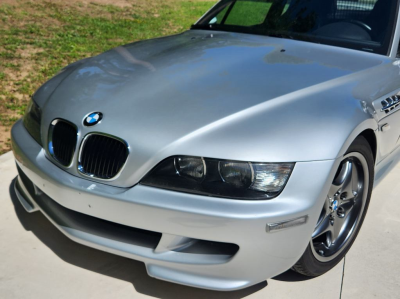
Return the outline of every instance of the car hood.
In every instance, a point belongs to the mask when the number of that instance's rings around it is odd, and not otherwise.
[[[388,59],[382,56],[351,50],[297,41],[260,36],[233,33],[192,30],[179,35],[139,42],[116,48],[88,60],[73,69],[62,81],[43,106],[46,127],[54,118],[64,118],[76,124],[83,136],[91,131],[99,131],[119,137],[127,141],[135,158],[132,167],[140,170],[137,178],[130,178],[131,184],[158,162],[171,154],[194,154],[219,158],[260,160],[264,161],[281,160],[292,160],[293,155],[280,156],[268,154],[268,150],[255,152],[249,147],[241,147],[242,142],[257,143],[249,138],[256,132],[264,134],[257,138],[274,141],[276,133],[289,124],[294,131],[299,129],[297,125],[306,123],[308,116],[303,108],[293,111],[295,105],[288,106],[285,101],[295,95],[299,99],[307,98],[307,94],[331,88],[338,80],[386,63]],[[94,111],[103,112],[104,118],[100,124],[91,128],[83,127],[82,121],[86,114]],[[243,119],[256,119],[259,108],[266,112],[256,121],[243,123]],[[224,128],[232,121],[237,125],[236,131],[227,132]],[[265,106],[268,102],[273,106],[269,108]],[[301,105],[316,105],[309,102]],[[210,138],[201,138],[204,134]],[[219,134],[213,134],[217,129]]]

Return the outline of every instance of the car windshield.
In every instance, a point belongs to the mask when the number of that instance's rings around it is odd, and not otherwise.
[[[387,55],[389,51],[392,35],[395,27],[398,4],[398,0],[221,0],[195,24],[191,29],[202,29],[257,34],[320,43]]]

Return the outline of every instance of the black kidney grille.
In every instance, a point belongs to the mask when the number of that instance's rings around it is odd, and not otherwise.
[[[75,150],[77,141],[77,132],[76,128],[72,125],[63,121],[59,121],[52,127],[52,131],[51,142],[49,148],[52,155],[56,158],[58,162],[65,166],[69,166],[71,164]]]
[[[129,152],[126,144],[118,139],[102,135],[92,134],[87,137],[84,142],[81,151],[79,165],[79,169],[81,172],[90,176],[102,179],[110,179],[116,176],[120,172],[128,157]]]

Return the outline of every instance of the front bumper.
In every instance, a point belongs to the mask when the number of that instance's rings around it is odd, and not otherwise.
[[[268,201],[242,201],[200,196],[169,191],[138,185],[132,188],[126,189],[109,186],[73,176],[59,168],[47,159],[44,150],[31,138],[20,120],[12,128],[12,145],[17,164],[22,172],[34,184],[34,190],[30,190],[24,181],[19,178],[16,186],[18,197],[28,212],[39,210],[66,236],[79,243],[115,254],[144,262],[150,276],[171,282],[203,288],[228,291],[247,287],[284,272],[297,262],[308,244],[337,166],[339,160],[297,163],[290,179],[284,191],[279,197]],[[92,220],[135,230],[157,234],[153,246],[134,241],[129,241],[130,237],[118,237],[105,224],[103,229],[87,229]],[[183,240],[206,240],[207,244],[225,244],[239,246],[237,251],[224,250],[221,252],[206,250],[191,251],[175,250]],[[266,233],[266,225],[308,215],[307,224],[271,233]],[[58,219],[60,214],[70,215],[74,221],[63,221]]]

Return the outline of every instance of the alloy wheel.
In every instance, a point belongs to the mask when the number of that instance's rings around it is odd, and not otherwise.
[[[340,165],[330,189],[311,240],[311,247],[314,257],[321,262],[329,262],[339,255],[354,236],[354,233],[360,223],[365,208],[368,192],[369,180],[368,165],[366,159],[359,153],[356,152],[346,155]]]

